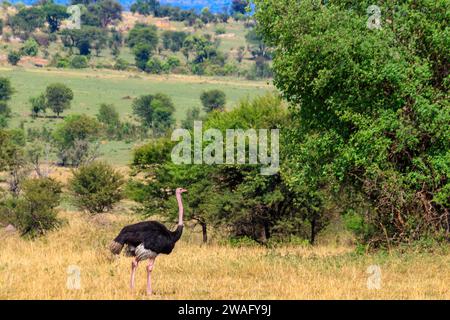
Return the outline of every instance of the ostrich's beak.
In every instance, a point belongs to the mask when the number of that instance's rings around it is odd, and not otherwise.
[[[189,191],[186,189],[182,189],[181,192],[186,193]]]

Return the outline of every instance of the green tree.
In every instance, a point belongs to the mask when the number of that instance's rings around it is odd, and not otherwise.
[[[81,29],[65,29],[61,31],[61,39],[65,47],[68,47],[71,51],[75,48],[77,48],[80,55],[89,55],[93,48],[97,51],[97,55],[101,49],[104,48],[107,42],[107,36],[105,30],[97,27],[91,26],[85,26],[83,25]]]
[[[137,98],[133,101],[133,112],[141,122],[144,127],[152,130],[154,135],[162,133],[170,127],[174,123],[173,114],[175,110],[172,100],[167,95],[160,93],[153,95],[144,95]]]
[[[21,54],[27,56],[35,56],[38,54],[39,50],[39,45],[34,38],[30,38],[28,39],[27,39],[21,49]]]
[[[9,63],[14,66],[18,64],[18,63],[21,59],[21,55],[20,52],[16,51],[10,51],[8,54],[7,58]]]
[[[44,94],[40,94],[39,96],[30,98],[29,103],[30,101],[32,116],[33,118],[37,117],[41,113],[45,113],[47,108],[47,103],[46,98]]]
[[[210,112],[214,110],[223,110],[226,104],[226,96],[224,92],[220,90],[214,89],[209,91],[205,91],[201,94],[200,99],[204,108],[205,112]]]
[[[6,102],[10,100],[12,95],[14,92],[14,90],[9,79],[4,77],[0,77],[0,101]]]
[[[67,13],[67,9],[65,6],[52,3],[53,2],[46,2],[42,7],[43,12],[44,12],[50,33],[54,33],[60,30],[61,22],[65,19],[69,17],[69,14]]]
[[[97,120],[105,126],[107,135],[110,137],[115,137],[118,133],[119,128],[120,130],[121,124],[119,114],[114,106],[109,104],[101,104],[99,109],[99,113],[97,115]]]
[[[164,49],[169,50],[173,51],[171,52],[176,52],[180,51],[183,46],[183,44],[188,35],[187,33],[182,31],[177,31],[167,30],[162,33],[162,41]]]
[[[247,0],[233,0],[231,5],[231,9],[230,10],[232,15],[237,14],[235,13],[246,14],[246,9],[249,4],[249,1]]]
[[[16,14],[9,17],[8,20],[8,24],[11,28],[14,35],[20,36],[24,39],[28,38],[28,36],[38,28],[42,28],[45,23],[45,16],[43,11],[41,7],[24,7],[19,10]]]
[[[158,0],[137,0],[136,2],[131,5],[130,9],[132,13],[138,13],[146,16],[151,15],[155,15],[156,17],[156,14],[160,6],[160,5]]]
[[[325,5],[291,0],[255,0],[258,27],[266,43],[275,48],[274,62],[275,84],[292,105],[293,126],[288,134],[284,147],[288,155],[282,171],[289,188],[299,196],[310,194],[308,209],[310,215],[323,216],[327,211],[327,198],[344,213],[353,211],[363,222],[360,232],[361,240],[374,245],[390,244],[430,237],[435,239],[450,238],[449,221],[450,191],[449,178],[450,121],[448,69],[448,28],[445,16],[449,9],[448,2],[421,1],[399,3],[394,6],[391,2],[378,3],[382,13],[380,28],[372,28],[367,13],[371,1],[329,1]]]
[[[152,55],[153,51],[152,47],[148,44],[143,43],[145,44],[139,44],[133,47],[133,52],[135,56],[135,63],[137,67],[141,70],[145,70],[147,64],[149,60]]]
[[[163,64],[161,60],[156,57],[151,57],[147,62],[145,67],[145,71],[152,74],[161,74],[163,71]]]
[[[124,183],[123,177],[120,173],[115,171],[111,166],[106,163],[100,162],[93,162],[93,163],[80,167],[79,169],[73,172],[73,178],[70,180],[69,185],[75,205],[81,209],[85,209],[91,213],[100,213],[111,210],[115,204],[122,199],[122,187]]]
[[[73,56],[70,62],[70,66],[73,68],[78,69],[88,68],[89,67],[88,60],[86,56],[78,55],[74,55],[76,56]]]
[[[129,47],[132,48],[139,44],[144,44],[148,45],[153,52],[156,48],[159,40],[156,26],[152,25],[146,25],[141,23],[137,23],[130,31],[128,35],[127,42]]]
[[[0,116],[2,119],[0,127],[6,127],[7,122],[7,118],[11,116],[11,110],[8,105],[8,101],[10,100],[13,93],[14,93],[14,89],[13,89],[10,81],[8,78],[0,77]]]
[[[135,200],[142,203],[144,214],[149,215],[162,215],[175,220],[176,204],[166,190],[172,190],[178,185],[189,185],[190,196],[186,200],[186,218],[193,220],[202,226],[203,240],[207,242],[207,226],[226,226],[233,236],[247,236],[264,243],[271,237],[287,237],[292,234],[311,239],[308,216],[298,214],[298,218],[292,219],[299,210],[292,192],[290,192],[278,173],[271,176],[262,176],[260,170],[262,165],[238,164],[195,165],[185,164],[174,164],[170,158],[174,143],[164,138],[135,150],[134,164],[138,170],[147,171],[150,175],[148,182],[132,182],[130,193]],[[243,101],[229,112],[213,113],[204,121],[204,130],[217,129],[224,135],[228,128],[240,128],[244,130],[254,128],[284,128],[287,124],[288,118],[287,109],[278,96],[267,95],[256,99]],[[318,225],[313,232],[318,232],[322,225]]]
[[[7,222],[12,224],[20,230],[22,236],[33,238],[44,235],[49,231],[55,229],[60,226],[61,222],[57,217],[57,213],[55,209],[60,204],[60,197],[62,190],[61,184],[50,178],[40,178],[38,179],[29,179],[23,182],[22,187],[22,191],[20,197],[9,199],[0,203],[0,214]]]
[[[96,159],[97,154],[92,144],[98,139],[101,125],[99,123],[96,119],[83,115],[72,115],[65,118],[63,122],[57,126],[52,135],[53,142],[57,150],[57,154],[62,165],[67,165],[78,166],[84,163],[89,162]]]
[[[70,88],[63,84],[59,83],[55,83],[47,86],[45,93],[45,97],[47,102],[47,106],[59,117],[62,112],[67,109],[71,108],[71,102],[74,96],[73,92]]]
[[[200,113],[201,115],[201,112],[200,108],[196,107],[192,108],[189,108],[186,113],[186,117],[182,122],[181,127],[188,130],[192,130],[194,125],[194,121],[202,119]]]

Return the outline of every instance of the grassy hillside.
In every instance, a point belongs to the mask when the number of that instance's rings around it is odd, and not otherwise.
[[[25,129],[32,127],[53,126],[63,120],[51,118],[45,118],[31,119],[30,112],[29,98],[35,96],[44,91],[48,84],[58,82],[68,85],[74,92],[74,98],[71,109],[64,114],[78,114],[82,113],[92,116],[97,115],[100,103],[109,103],[115,105],[120,114],[122,119],[128,119],[132,117],[132,100],[140,95],[161,92],[168,95],[172,98],[176,108],[175,117],[177,121],[184,119],[187,108],[201,106],[200,95],[202,91],[219,88],[227,94],[227,107],[231,108],[240,99],[247,97],[252,97],[272,90],[272,86],[266,82],[243,81],[230,78],[212,78],[189,76],[152,76],[144,74],[99,70],[67,70],[12,67],[0,69],[1,75],[10,78],[13,86],[16,91],[10,103],[13,113],[10,127],[18,127],[22,122]],[[103,158],[115,164],[125,165],[130,158],[133,145],[122,142],[109,141],[102,144],[101,150],[104,155]]]

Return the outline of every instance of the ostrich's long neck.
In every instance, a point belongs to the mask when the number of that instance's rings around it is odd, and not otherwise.
[[[177,193],[176,196],[178,204],[179,210],[179,218],[178,225],[175,231],[172,232],[172,235],[174,243],[178,241],[181,237],[183,230],[183,218],[184,210],[182,202],[181,196],[182,195]]]
[[[177,194],[176,196],[178,204],[179,211],[179,215],[178,226],[183,226],[183,218],[184,210],[182,201],[181,194]]]

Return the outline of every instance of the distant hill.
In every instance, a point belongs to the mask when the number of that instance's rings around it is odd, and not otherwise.
[[[201,11],[204,7],[209,7],[212,12],[222,12],[224,8],[228,8],[233,0],[160,0],[161,5],[167,5],[177,6],[183,9],[194,9],[197,11]],[[129,9],[134,0],[118,0],[122,5],[125,9]],[[31,4],[37,1],[35,0],[10,0],[10,2],[15,3],[21,2],[27,4]],[[54,0],[58,3],[66,4],[70,2],[70,0]]]

